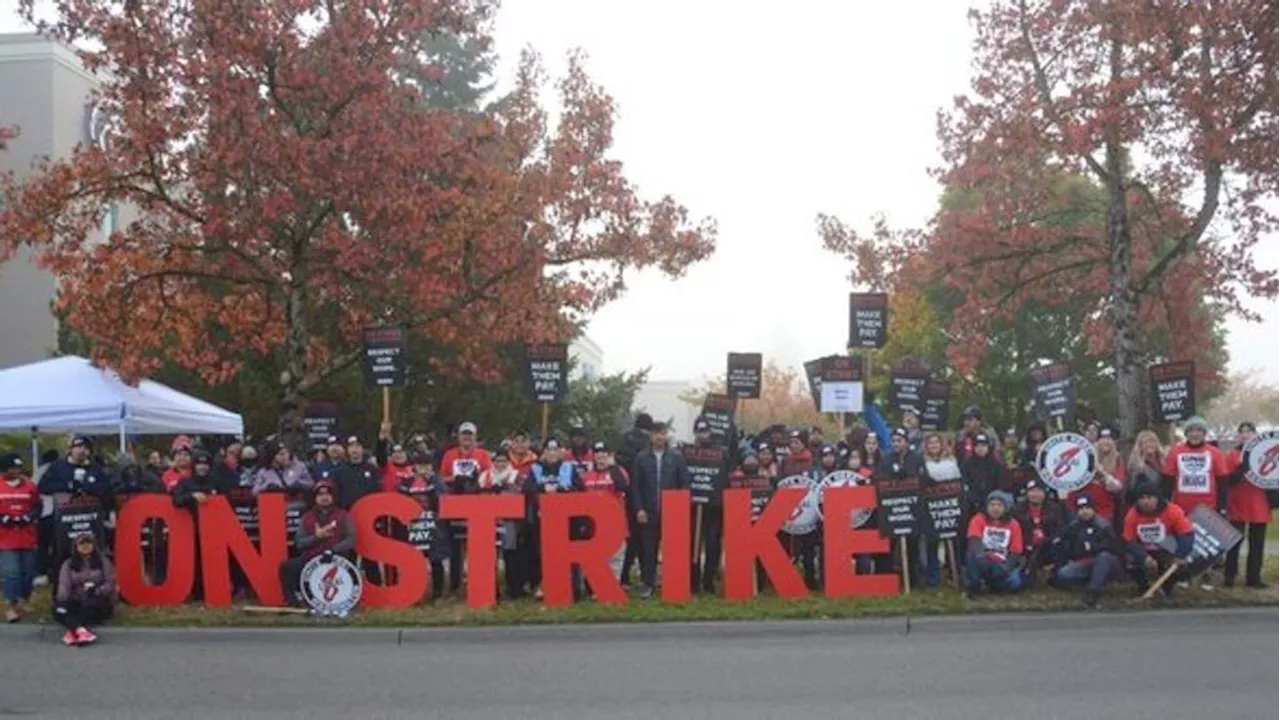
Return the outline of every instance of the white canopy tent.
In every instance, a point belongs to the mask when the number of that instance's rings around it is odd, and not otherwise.
[[[34,434],[69,433],[92,435],[119,435],[122,451],[126,435],[198,433],[243,436],[243,420],[241,416],[153,381],[143,380],[135,387],[125,383],[115,372],[96,367],[83,357],[64,356],[0,371],[0,431],[29,431]]]

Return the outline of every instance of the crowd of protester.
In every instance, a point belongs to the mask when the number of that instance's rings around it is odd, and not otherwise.
[[[564,444],[552,437],[536,444],[527,432],[517,429],[486,448],[478,441],[478,427],[465,421],[441,448],[418,436],[396,443],[390,424],[381,426],[372,454],[359,436],[333,437],[304,461],[278,442],[256,447],[234,439],[213,451],[181,435],[166,454],[151,450],[140,464],[127,452],[106,467],[86,437],[74,437],[66,454],[46,452],[32,477],[17,454],[0,461],[0,569],[8,622],[21,619],[38,579],[53,586],[53,618],[65,628],[68,646],[94,642],[91,627],[109,617],[118,597],[108,543],[88,532],[68,544],[54,541],[53,508],[75,496],[93,496],[113,507],[135,493],[168,493],[176,507],[193,509],[217,495],[283,493],[306,505],[291,539],[291,556],[278,571],[286,599],[300,605],[299,577],[307,561],[325,552],[354,557],[355,533],[348,511],[364,496],[381,491],[404,493],[433,515],[445,494],[511,493],[527,497],[525,518],[502,522],[498,539],[507,599],[542,595],[537,496],[549,493],[607,493],[627,511],[629,535],[612,559],[620,581],[644,599],[657,589],[662,490],[689,488],[690,470],[664,425],[641,413],[632,429],[612,445],[575,427]],[[832,443],[818,429],[771,426],[758,436],[732,440],[720,486],[771,489],[784,477],[808,474],[815,482],[837,469],[853,470],[868,485],[878,476],[919,478],[922,484],[960,480],[963,484],[964,530],[951,547],[924,536],[908,538],[910,551],[857,557],[859,572],[902,572],[914,587],[939,587],[945,569],[962,581],[966,594],[1016,592],[1042,581],[1056,588],[1085,587],[1084,602],[1095,605],[1107,584],[1128,576],[1142,592],[1158,571],[1188,562],[1192,543],[1191,510],[1203,504],[1221,513],[1248,537],[1245,585],[1260,589],[1266,531],[1276,497],[1243,480],[1241,448],[1256,433],[1252,423],[1242,422],[1229,448],[1209,439],[1204,422],[1196,417],[1184,424],[1184,439],[1168,448],[1153,431],[1139,433],[1129,457],[1121,457],[1113,430],[1096,422],[1079,429],[1095,446],[1098,470],[1087,487],[1061,498],[1033,470],[1039,447],[1050,434],[1042,424],[1000,435],[985,425],[979,408],[970,407],[956,433],[923,432],[910,412],[898,429],[859,426]],[[467,527],[441,521],[423,558],[431,566],[431,600],[462,591]],[[719,582],[722,504],[718,491],[704,509],[705,560],[694,565],[694,591],[714,594]],[[821,588],[821,527],[803,535],[780,538],[812,590]],[[155,559],[148,571],[160,583],[167,569],[160,527],[151,534]],[[1228,587],[1238,580],[1240,545],[1226,557],[1222,578]],[[1189,478],[1181,457],[1202,455],[1209,477]],[[368,582],[396,582],[373,564],[361,564]],[[712,444],[710,424],[698,419],[694,444]],[[404,538],[407,528],[392,522],[379,530]],[[591,597],[591,588],[575,579],[575,597]],[[1159,541],[1175,538],[1173,553]]]

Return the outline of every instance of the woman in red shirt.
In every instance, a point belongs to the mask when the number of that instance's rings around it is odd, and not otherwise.
[[[21,459],[15,454],[9,454],[0,459],[0,471],[4,474],[0,486],[0,580],[6,605],[5,622],[17,622],[24,611],[31,595],[36,572],[37,527],[41,511],[41,500],[37,488],[26,476]]]
[[[1098,438],[1095,443],[1096,463],[1095,474],[1090,483],[1083,488],[1068,495],[1067,508],[1074,508],[1079,497],[1086,496],[1090,498],[1098,516],[1114,527],[1118,527],[1123,519],[1122,498],[1126,483],[1126,465],[1117,448],[1112,429],[1104,427],[1098,431]]]
[[[1229,453],[1226,461],[1229,472],[1227,499],[1227,517],[1234,527],[1247,536],[1249,547],[1246,563],[1246,586],[1253,588],[1265,588],[1261,576],[1262,562],[1265,557],[1265,545],[1267,529],[1271,514],[1271,505],[1265,491],[1244,478],[1244,463],[1243,448],[1256,436],[1256,428],[1252,422],[1242,422],[1237,431],[1239,445]],[[1243,543],[1238,543],[1227,554],[1223,583],[1228,587],[1233,586],[1239,569],[1239,556]]]

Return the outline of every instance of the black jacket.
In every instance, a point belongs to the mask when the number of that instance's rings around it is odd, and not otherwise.
[[[902,456],[897,456],[891,451],[884,454],[877,468],[877,473],[899,479],[907,477],[922,477],[924,473],[924,464],[923,455],[908,451]]]
[[[1047,549],[1060,534],[1064,525],[1064,512],[1061,504],[1051,499],[1046,499],[1041,508],[1041,528],[1045,538],[1045,545]],[[1029,554],[1034,549],[1033,538],[1034,523],[1031,518],[1031,504],[1024,499],[1016,504],[1012,516],[1021,524],[1024,545]]]
[[[382,475],[372,463],[365,461],[357,465],[347,462],[339,463],[330,474],[337,489],[336,505],[345,510],[349,510],[355,503],[366,495],[378,492],[381,488]]]
[[[83,465],[76,465],[70,462],[69,457],[63,457],[50,465],[39,481],[38,492],[42,495],[52,495],[62,493],[95,495],[105,500],[109,496],[110,486],[110,477],[101,464],[91,459]],[[76,477],[76,470],[82,470],[81,477]]]
[[[655,454],[651,448],[646,449],[637,456],[631,471],[632,489],[629,501],[633,515],[642,509],[649,517],[658,517],[661,508],[660,497],[661,491],[671,489],[686,489],[689,485],[689,471],[682,454],[669,446],[663,453],[660,468]]]
[[[141,493],[164,493],[165,489],[159,475],[148,468],[140,466],[134,463],[129,463],[119,467],[116,474],[111,478],[112,490],[117,497],[125,497]]]
[[[218,479],[213,473],[202,477],[193,473],[185,478],[175,487],[172,500],[175,507],[195,510],[198,504],[194,497],[195,493],[203,493],[209,496],[226,493],[219,485]]]
[[[966,502],[971,513],[981,512],[985,507],[987,497],[992,492],[998,490],[1007,490],[1004,480],[1005,468],[990,454],[984,458],[975,455],[965,459],[960,468],[966,490]]]
[[[617,465],[626,468],[632,468],[636,458],[650,447],[650,433],[638,428],[633,428],[624,435],[622,443],[616,454]]]
[[[1058,559],[1060,564],[1072,561],[1095,557],[1105,551],[1110,552],[1118,557],[1122,556],[1119,541],[1111,525],[1096,515],[1091,521],[1087,522],[1077,519],[1064,530],[1059,548],[1060,555]]]

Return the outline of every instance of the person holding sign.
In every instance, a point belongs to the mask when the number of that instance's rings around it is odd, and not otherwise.
[[[1063,533],[1059,546],[1063,563],[1053,574],[1050,584],[1060,589],[1085,583],[1084,605],[1091,607],[1097,606],[1106,583],[1120,576],[1122,567],[1119,557],[1119,542],[1110,524],[1099,515],[1090,496],[1081,494],[1075,501],[1075,519]]]
[[[453,494],[474,494],[479,492],[479,477],[492,468],[492,459],[488,451],[477,444],[477,426],[466,420],[457,427],[457,445],[444,453],[439,466],[439,472],[449,492]],[[452,539],[449,562],[450,592],[460,591],[463,577],[463,566],[468,528],[463,521],[449,523],[449,529]]]
[[[89,628],[104,621],[111,616],[118,594],[115,570],[111,562],[98,548],[94,534],[86,532],[76,536],[73,555],[61,564],[54,596],[53,619],[67,629],[61,641],[68,646],[83,646],[96,642],[98,636]]]
[[[630,478],[626,470],[615,463],[613,454],[605,443],[597,441],[591,449],[592,468],[581,476],[583,485],[586,492],[604,493],[615,500],[625,513],[626,495],[630,485]],[[610,558],[610,568],[615,576],[620,576],[626,551],[626,539]]]
[[[199,530],[199,516],[198,507],[217,495],[226,493],[230,488],[219,487],[218,480],[213,474],[213,459],[211,454],[203,450],[193,453],[192,473],[181,481],[173,491],[172,500],[174,506],[190,510],[194,525],[197,529],[196,538],[200,537]],[[195,571],[191,598],[203,599],[203,575],[200,569],[200,556],[198,552],[194,556]]]
[[[1084,488],[1068,494],[1067,501],[1069,507],[1074,507],[1079,497],[1089,496],[1096,514],[1108,522],[1117,525],[1122,518],[1118,514],[1125,488],[1126,476],[1126,464],[1119,452],[1111,428],[1099,428],[1097,439],[1094,443],[1096,459],[1094,476]]]
[[[967,532],[967,560],[964,569],[966,595],[971,598],[979,593],[984,586],[992,592],[1014,593],[1022,588],[1020,562],[1024,549],[1021,526],[1009,516],[1009,510],[1013,502],[1011,494],[996,490],[989,495],[984,512],[976,515],[970,520]]]
[[[1149,586],[1151,572],[1164,572],[1171,565],[1185,566],[1189,564],[1194,542],[1194,526],[1180,506],[1161,498],[1158,484],[1145,482],[1136,488],[1136,502],[1126,515],[1122,535],[1129,561],[1130,573],[1138,587],[1139,593],[1144,593]],[[1171,554],[1160,546],[1169,536],[1175,539],[1175,552]],[[1166,596],[1172,596],[1173,586],[1167,583],[1161,588]]]
[[[909,432],[904,428],[899,427],[893,431],[890,443],[890,453],[882,457],[875,471],[877,475],[886,476],[895,480],[902,480],[908,478],[918,478],[924,473],[924,461],[921,455],[909,450]],[[902,569],[903,576],[908,579],[910,585],[917,585],[919,580],[918,576],[919,554],[915,552],[909,552],[904,549],[903,553],[906,558],[905,565]],[[869,433],[866,438],[868,443],[868,460],[872,457],[871,439],[877,436],[873,433]],[[908,538],[903,536],[898,539],[905,549]],[[910,541],[913,547],[915,541]]]
[[[961,479],[961,472],[955,457],[949,451],[940,434],[932,432],[925,436],[924,445],[924,470],[920,477],[922,486],[927,486]],[[920,553],[924,563],[926,584],[931,588],[936,588],[940,582],[939,543],[927,536],[920,536]],[[985,433],[979,433],[979,437],[985,438]]]
[[[91,458],[92,442],[87,436],[76,436],[73,440],[66,456],[52,463],[38,482],[38,490],[41,495],[52,496],[55,510],[55,527],[57,523],[58,509],[75,496],[84,495],[97,498],[105,508],[109,499],[110,491],[109,475],[100,464]],[[54,542],[53,568],[60,567],[67,554],[64,541]]]
[[[1184,426],[1185,441],[1175,446],[1167,455],[1162,473],[1163,478],[1173,486],[1172,502],[1188,514],[1202,504],[1226,514],[1227,472],[1225,460],[1220,450],[1207,442],[1207,423],[1198,416],[1188,420]]]
[[[407,527],[400,525],[394,528],[396,535],[423,550],[430,567],[432,601],[438,600],[443,594],[445,572],[443,559],[448,557],[448,542],[437,525],[435,519],[439,512],[440,499],[446,492],[445,485],[433,471],[433,458],[427,453],[417,452],[412,458],[409,475],[400,479],[394,491],[411,497],[423,511],[419,519]]]
[[[1026,482],[1024,499],[1018,503],[1013,512],[1014,516],[1021,525],[1024,542],[1027,546],[1027,559],[1024,565],[1024,576],[1029,587],[1035,583],[1039,569],[1052,561],[1053,547],[1064,524],[1064,513],[1061,505],[1055,500],[1050,499],[1042,480],[1034,478]]]
[[[37,528],[42,506],[38,490],[25,475],[20,457],[11,453],[0,459],[0,470],[3,474],[3,480],[0,484],[0,583],[6,603],[5,621],[10,623],[18,621],[25,609],[31,594],[36,574],[36,551],[38,543]]]
[[[1262,562],[1265,556],[1265,543],[1272,506],[1267,496],[1267,492],[1246,478],[1246,458],[1243,450],[1256,436],[1256,428],[1252,422],[1241,422],[1237,429],[1238,447],[1232,450],[1227,457],[1227,465],[1230,470],[1227,504],[1227,518],[1235,528],[1247,537],[1249,545],[1246,569],[1246,586],[1253,588],[1266,588],[1261,578]],[[1240,551],[1243,543],[1236,543],[1226,555],[1224,584],[1228,587],[1233,587],[1238,572]],[[1253,468],[1255,473],[1261,468]]]
[[[313,488],[313,507],[303,514],[296,533],[295,544],[299,551],[299,555],[281,562],[279,574],[283,595],[294,608],[306,605],[301,593],[301,577],[303,569],[311,559],[322,554],[331,553],[351,558],[354,552],[356,539],[354,525],[347,512],[336,504],[336,488],[334,482],[323,478]]]

